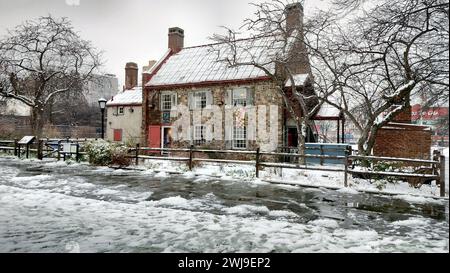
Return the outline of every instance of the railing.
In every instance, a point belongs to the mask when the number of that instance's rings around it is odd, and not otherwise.
[[[333,148],[325,149],[319,146],[320,154],[305,154],[281,152],[261,152],[259,148],[255,150],[225,150],[197,149],[192,146],[188,148],[159,148],[141,147],[137,144],[135,148],[130,148],[128,153],[133,153],[129,157],[134,159],[136,165],[139,165],[139,159],[178,161],[187,163],[189,170],[192,170],[195,162],[229,163],[240,164],[254,165],[256,177],[259,177],[260,167],[268,167],[313,170],[335,172],[344,172],[344,186],[348,187],[348,175],[380,176],[385,177],[397,177],[407,179],[420,179],[435,180],[440,188],[440,195],[445,197],[445,158],[436,150],[432,160],[370,156],[352,155],[351,147],[347,146],[344,155],[327,155],[328,150],[333,150]],[[363,169],[354,169],[352,165],[354,165],[356,160],[362,160],[368,162],[390,161],[426,165],[431,170],[431,174],[427,174],[399,171],[378,171]],[[41,159],[46,156],[42,153],[49,152],[47,156],[57,153],[57,159],[60,160],[61,156],[66,157],[66,153],[62,152],[60,148],[62,143],[72,140],[70,139],[40,139],[37,144],[37,149],[32,149],[28,147],[26,153],[28,157],[28,152],[37,152],[37,157]],[[17,144],[17,140],[0,140],[0,150],[13,151],[16,156],[20,156],[20,145]],[[222,159],[212,158],[209,156],[206,158],[195,157],[199,154],[207,155],[213,154],[240,155],[253,160],[242,160]],[[272,158],[281,157],[286,157],[292,159],[294,163],[280,163],[279,160],[263,160],[267,157]],[[149,152],[157,152],[180,153],[185,156],[153,155],[149,155]],[[332,168],[324,163],[330,160],[338,160],[342,162],[340,167],[336,166]],[[306,159],[319,159],[319,164],[308,164]],[[76,153],[76,159],[79,160],[80,155],[86,154],[77,148]],[[58,149],[43,149],[50,144],[57,145]],[[73,142],[79,143],[87,140],[78,139]],[[303,164],[298,163],[300,158],[305,159]]]
[[[60,160],[62,156],[65,161],[67,155],[75,155],[76,161],[79,161],[81,156],[87,154],[79,150],[79,144],[87,141],[89,139],[73,139],[67,138],[65,139],[47,138],[44,139],[40,139],[31,144],[19,144],[17,139],[15,140],[0,140],[0,150],[9,152],[13,152],[14,156],[18,156],[20,158],[24,153],[26,158],[30,158],[29,157],[31,153],[35,153],[37,158],[42,160],[43,158],[50,157],[55,154],[57,159]],[[75,152],[71,152],[63,151],[61,148],[64,143],[75,143],[77,147]],[[23,150],[21,146],[25,146]],[[56,146],[56,148],[52,147]]]
[[[196,149],[192,146],[189,148],[157,148],[141,147],[137,146],[129,150],[135,154],[129,157],[133,157],[137,166],[139,163],[139,159],[169,160],[186,162],[191,171],[195,162],[232,163],[254,165],[256,177],[259,177],[259,172],[262,167],[269,167],[299,169],[335,172],[344,172],[344,186],[348,187],[348,174],[355,175],[359,174],[368,175],[374,175],[388,177],[412,178],[436,180],[440,188],[440,195],[445,197],[445,157],[435,153],[434,160],[429,160],[400,158],[352,155],[352,151],[349,145],[345,151],[345,155],[326,155],[322,146],[320,154],[306,154],[302,155],[297,153],[261,152],[259,148],[255,151],[225,150]],[[408,172],[391,172],[364,170],[354,170],[351,165],[354,161],[360,159],[374,162],[379,161],[394,161],[398,162],[426,164],[431,168],[433,174],[420,174]],[[283,163],[271,161],[263,161],[263,156],[299,158],[310,159],[319,159],[320,164],[303,164]],[[197,158],[194,156],[198,153],[208,154],[215,153],[242,155],[252,156],[254,160],[233,160],[229,159]],[[183,153],[188,154],[184,157],[159,156],[147,155],[141,155],[140,151],[163,152],[170,152]],[[343,168],[335,167],[331,168],[323,163],[327,160],[338,160],[342,161]]]

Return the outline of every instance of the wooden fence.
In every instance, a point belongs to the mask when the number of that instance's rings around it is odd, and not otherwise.
[[[197,149],[192,146],[188,148],[160,148],[140,147],[139,144],[135,147],[129,149],[130,157],[134,159],[136,165],[140,164],[138,159],[161,160],[178,161],[187,163],[189,170],[193,169],[195,162],[231,163],[236,164],[245,164],[255,166],[255,173],[258,178],[262,167],[285,168],[335,172],[343,172],[344,176],[344,186],[348,187],[348,175],[356,175],[390,177],[395,177],[407,179],[435,180],[440,188],[440,195],[445,197],[445,157],[435,150],[433,160],[369,156],[353,155],[350,145],[347,148],[344,155],[326,155],[326,148],[320,147],[320,154],[301,154],[289,152],[261,152],[259,148],[255,151],[243,150],[225,150]],[[430,169],[430,173],[418,173],[401,171],[378,171],[362,169],[354,169],[354,162],[357,160],[363,160],[369,162],[387,161],[408,163],[425,166]],[[66,153],[61,152],[60,147],[65,142],[73,142],[79,144],[87,140],[85,139],[40,139],[37,144],[37,148],[33,148],[27,147],[26,154],[28,159],[29,152],[36,152],[39,159],[46,157],[50,157],[55,154],[58,161],[62,154],[65,160]],[[0,140],[0,150],[14,151],[14,155],[20,156],[20,145],[17,144],[17,140]],[[318,159],[319,164],[304,164],[292,163],[281,162],[278,160],[266,161],[263,157],[278,158],[294,158],[297,163],[299,158],[310,159]],[[221,154],[240,155],[244,157],[251,158],[251,160],[238,160],[207,158],[195,157],[199,154],[207,155],[212,154]],[[323,163],[329,160],[338,160],[342,161],[341,167],[331,167]],[[76,153],[76,161],[80,156],[86,154],[77,148]],[[57,145],[58,149],[45,149],[53,144]],[[172,156],[167,153],[185,154],[183,156]],[[334,148],[328,148],[330,151]]]
[[[289,168],[294,169],[300,169],[320,171],[339,172],[344,172],[344,186],[348,187],[348,175],[361,175],[389,177],[397,177],[406,179],[415,178],[425,180],[435,180],[440,188],[440,196],[445,196],[445,157],[439,154],[435,154],[434,160],[428,160],[404,158],[399,158],[368,156],[353,155],[350,145],[346,150],[344,156],[334,155],[324,155],[323,147],[318,149],[322,149],[321,154],[307,154],[301,155],[297,153],[261,152],[259,148],[255,151],[196,149],[192,146],[189,148],[157,148],[141,147],[138,145],[130,150],[137,166],[140,159],[168,160],[186,162],[191,171],[195,162],[233,163],[240,164],[254,165],[256,177],[258,177],[261,167]],[[400,171],[392,172],[365,170],[361,169],[357,170],[353,168],[352,163],[356,160],[364,160],[369,162],[390,161],[425,165],[431,170],[431,174],[422,174]],[[263,156],[303,158],[314,158],[319,159],[320,164],[303,164],[272,162],[263,161]],[[253,160],[237,160],[206,158],[198,158],[194,155],[199,153],[208,154],[215,154],[220,153],[225,154],[244,155],[253,157]],[[167,155],[143,155],[142,152],[151,153],[159,152],[162,153],[184,153],[185,157],[175,157]],[[330,167],[323,164],[327,160],[342,160],[342,167]]]

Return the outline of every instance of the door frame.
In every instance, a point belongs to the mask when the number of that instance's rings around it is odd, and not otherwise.
[[[164,147],[164,129],[173,129],[173,126],[167,125],[162,125],[161,128],[161,149],[165,148]],[[161,154],[168,154],[168,152],[161,151]]]

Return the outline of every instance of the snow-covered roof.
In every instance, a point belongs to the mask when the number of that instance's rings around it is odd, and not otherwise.
[[[155,72],[155,71],[169,55],[171,51],[172,50],[168,49],[160,60],[152,65],[151,67],[146,70],[143,71],[144,74],[151,74]]]
[[[121,92],[120,92],[107,102],[106,106],[127,105],[137,105],[142,104],[142,87],[135,87],[135,88]]]
[[[308,78],[309,74],[296,74],[292,76],[294,77],[293,78],[295,86],[303,86]],[[285,87],[291,87],[291,81],[289,78],[286,82]]]
[[[239,40],[234,44],[237,50],[236,56],[232,56],[232,52],[228,43],[222,43],[184,48],[174,55],[163,58],[162,66],[145,86],[152,86],[175,85],[234,80],[253,79],[261,78],[267,76],[264,71],[252,65],[240,65],[236,67],[230,67],[225,60],[236,57],[238,63],[249,63],[253,61],[259,64],[265,64],[265,68],[273,73],[275,69],[273,62],[269,61],[274,59],[274,55],[287,54],[290,48],[292,43],[286,43],[277,36],[268,36],[263,37]],[[158,67],[155,64],[154,68]]]

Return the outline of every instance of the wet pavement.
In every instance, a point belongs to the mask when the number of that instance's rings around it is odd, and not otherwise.
[[[448,200],[411,203],[400,198],[368,194],[352,194],[320,188],[313,189],[264,183],[250,179],[222,179],[185,173],[176,176],[148,171],[122,170],[78,164],[68,165],[62,162],[19,161],[0,157],[0,252],[209,252],[448,252]]]

